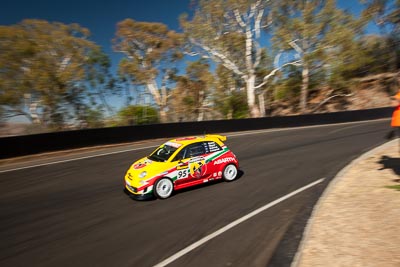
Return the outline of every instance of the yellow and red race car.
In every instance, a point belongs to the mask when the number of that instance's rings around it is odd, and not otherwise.
[[[170,197],[175,189],[176,190],[205,183],[215,180],[222,179],[226,181],[234,181],[238,175],[238,171],[239,165],[236,157],[227,147],[223,142],[226,140],[226,136],[216,135],[204,135],[206,136],[178,138],[171,140],[161,145],[150,155],[139,160],[132,164],[125,176],[125,190],[133,199],[144,199],[154,196],[158,198],[163,199]]]

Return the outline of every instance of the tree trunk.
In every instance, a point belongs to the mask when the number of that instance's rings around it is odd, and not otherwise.
[[[305,114],[307,111],[307,99],[308,95],[309,79],[309,69],[307,65],[305,64],[303,65],[302,76],[301,97],[300,98],[300,109],[302,114]]]
[[[159,116],[160,114],[160,122],[163,123],[167,122],[167,112],[165,111],[165,107],[160,107]]]
[[[204,111],[202,108],[199,112],[198,116],[197,121],[203,121],[204,119]]]
[[[258,107],[255,102],[255,78],[256,78],[254,74],[251,74],[246,81],[247,99],[249,109],[251,118],[255,118],[260,117],[260,111]]]
[[[200,103],[198,111],[197,121],[203,121],[204,119],[204,97],[205,93],[204,90],[200,90],[199,95],[199,101]]]
[[[265,102],[264,93],[262,92],[258,95],[259,103],[260,115],[261,117],[265,117],[266,116],[265,111]]]
[[[167,117],[166,106],[159,91],[157,84],[155,81],[156,80],[151,80],[151,81],[147,83],[147,87],[152,96],[153,96],[154,100],[158,107],[159,108],[160,122],[163,123],[167,122]]]
[[[39,103],[35,101],[36,102],[31,103],[30,106],[29,110],[31,115],[30,114],[31,120],[34,124],[42,124],[42,122],[37,111]]]

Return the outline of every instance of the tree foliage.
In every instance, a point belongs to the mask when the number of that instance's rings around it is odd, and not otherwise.
[[[105,124],[104,111],[100,109],[94,109],[87,107],[85,111],[84,116],[82,116],[81,127],[86,128],[101,128],[105,126]]]
[[[115,51],[123,53],[126,56],[120,61],[119,70],[120,73],[129,77],[132,83],[136,84],[145,85],[153,97],[155,102],[159,109],[161,121],[165,123],[166,119],[167,102],[169,95],[167,86],[176,70],[172,67],[173,63],[181,59],[182,55],[179,49],[182,43],[182,36],[174,31],[169,30],[167,26],[161,23],[147,22],[140,22],[130,19],[126,19],[117,24],[117,28],[116,35],[113,41]],[[160,84],[157,79],[162,80]]]
[[[191,51],[194,51],[204,57],[208,57],[233,72],[241,78],[245,84],[248,106],[252,117],[259,117],[261,113],[256,101],[256,71],[260,66],[263,49],[261,45],[261,40],[262,28],[268,26],[262,24],[263,20],[270,8],[271,1],[266,1],[256,0],[252,1],[244,0],[221,0],[215,1],[201,0],[198,4],[194,16],[190,20],[187,15],[181,16],[181,24],[184,30],[186,38],[191,45]]]
[[[90,34],[89,30],[77,24],[66,24],[41,20],[25,20],[16,25],[0,26],[0,121],[22,114],[42,128],[48,127],[61,128],[70,122],[90,127],[102,127],[108,117],[116,114],[108,96],[122,89],[126,92],[125,107],[113,117],[118,125],[126,125],[163,122],[170,120],[199,120],[219,118],[241,118],[265,116],[265,110],[290,108],[292,112],[312,112],[337,96],[350,96],[349,81],[355,78],[388,72],[393,76],[400,70],[400,0],[359,0],[365,7],[360,17],[340,9],[335,0],[280,0],[193,0],[194,13],[190,16],[185,14],[180,17],[181,33],[175,32],[162,23],[136,21],[132,19],[126,19],[118,23],[113,44],[114,51],[122,53],[125,57],[120,61],[117,76],[110,72],[110,59],[97,44],[89,40]],[[144,105],[131,105],[133,99],[150,93],[152,97],[151,107]],[[367,36],[363,31],[372,20],[381,31]],[[181,65],[184,54],[195,56],[195,59]]]
[[[122,108],[118,113],[118,125],[126,126],[129,125],[136,125],[151,124],[158,123],[159,121],[156,109],[150,106],[129,106]]]
[[[382,34],[381,45],[383,49],[379,53],[388,55],[386,66],[387,64],[389,71],[394,72],[400,67],[400,0],[363,0],[360,2],[364,3],[365,7],[362,14],[364,19],[367,23],[372,20],[380,29]],[[383,57],[379,57],[380,59]]]
[[[205,114],[211,109],[207,105],[211,91],[213,87],[213,76],[209,69],[209,64],[204,60],[200,60],[198,61],[190,62],[186,69],[186,75],[180,76],[177,77],[177,85],[173,92],[173,108],[179,120],[194,120],[201,121],[205,118]]]
[[[312,0],[292,1],[289,0],[280,2],[275,12],[275,28],[273,40],[275,47],[282,50],[291,50],[297,54],[301,60],[302,78],[300,101],[300,109],[303,114],[307,111],[308,93],[310,85],[315,74],[320,72],[327,71],[329,75],[337,62],[347,62],[351,64],[355,64],[354,58],[361,54],[355,42],[357,35],[360,31],[362,23],[357,21],[350,15],[337,8],[335,0]],[[355,68],[358,66],[352,66],[346,65],[351,68]],[[336,58],[336,63],[332,60]]]
[[[106,56],[102,53],[99,46],[88,40],[89,30],[76,24],[67,25],[56,22],[52,23],[42,20],[25,20],[16,25],[6,26],[0,26],[0,103],[5,111],[5,116],[10,117],[18,115],[23,115],[34,122],[60,127],[67,121],[76,117],[77,113],[84,109],[86,84],[88,76],[88,69],[98,63],[93,61],[93,54]]]
[[[243,80],[234,73],[222,65],[218,65],[218,66],[215,72],[215,90],[213,94],[213,100],[215,108],[222,114],[225,119],[238,119],[245,118],[249,117],[249,109],[248,109],[246,93],[244,89],[245,85],[243,84]]]
[[[105,109],[109,115],[114,115],[114,109],[107,100],[108,96],[119,92],[121,89],[117,81],[117,78],[110,72],[111,62],[109,57],[100,50],[96,49],[91,51],[88,56],[88,63],[85,67],[86,77],[87,84],[86,82],[88,96],[90,101],[92,105],[99,105],[101,109]]]

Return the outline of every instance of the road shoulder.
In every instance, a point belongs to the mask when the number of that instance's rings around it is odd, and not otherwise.
[[[400,235],[398,235],[398,228],[400,220],[400,192],[387,186],[399,185],[400,163],[400,157],[398,140],[393,140],[363,155],[354,161],[340,172],[331,183],[318,202],[306,228],[303,239],[292,265],[296,267],[313,266],[400,266]]]

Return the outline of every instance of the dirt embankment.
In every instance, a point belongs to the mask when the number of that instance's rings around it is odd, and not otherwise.
[[[385,73],[352,80],[347,84],[347,87],[339,90],[331,88],[326,86],[322,86],[310,91],[308,97],[308,108],[309,113],[323,113],[350,110],[370,109],[373,108],[387,107],[392,105],[392,100],[389,98],[400,91],[400,72],[398,73]],[[293,99],[286,101],[275,102],[270,105],[269,115],[274,116],[283,116],[300,114],[300,110],[298,108],[299,99],[293,98]]]

